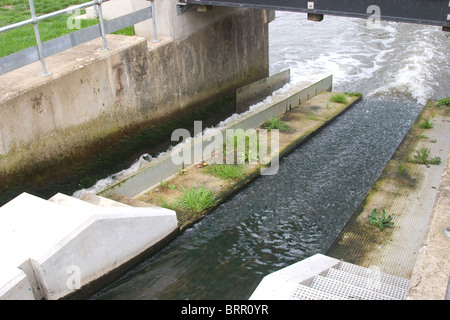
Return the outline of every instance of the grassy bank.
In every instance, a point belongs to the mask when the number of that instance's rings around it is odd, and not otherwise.
[[[33,25],[29,25],[0,34],[0,58],[30,47],[36,45]],[[0,27],[27,20],[31,18],[28,1],[26,0],[0,0]],[[69,13],[40,22],[39,23],[40,36],[43,42],[59,37],[77,30],[68,28],[68,20],[73,21],[74,13]],[[38,16],[60,10],[72,5],[80,4],[86,2],[82,0],[34,0],[36,13]],[[81,20],[80,28],[85,28],[99,23],[99,19],[93,19],[89,20]],[[134,35],[134,25],[117,32],[115,34],[130,35]],[[81,10],[80,14],[84,14],[86,10]]]

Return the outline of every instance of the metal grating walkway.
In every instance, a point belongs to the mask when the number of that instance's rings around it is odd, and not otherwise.
[[[401,300],[405,299],[409,283],[409,280],[381,272],[375,269],[366,268],[323,255],[318,254],[266,276],[249,299],[276,299],[299,300]]]
[[[303,284],[299,284],[295,289],[290,298],[292,300],[390,300],[404,300],[409,282],[408,280],[380,272],[376,270],[366,268],[345,262],[341,262],[337,267],[330,268],[325,275],[316,275],[309,285]]]

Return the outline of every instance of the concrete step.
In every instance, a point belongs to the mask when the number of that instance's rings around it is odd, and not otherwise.
[[[337,269],[331,268],[327,273],[326,277],[332,279],[348,284],[362,288],[395,298],[396,299],[404,299],[406,293],[406,289],[395,286],[392,286],[379,280],[379,274],[377,274],[373,277],[364,277],[351,273]]]
[[[409,284],[409,280],[388,274],[372,269],[356,265],[342,261],[337,269],[363,277],[372,279],[376,279],[379,281],[389,285],[401,288],[406,290]]]
[[[319,275],[315,277],[310,286],[312,288],[333,295],[339,296],[346,299],[353,300],[397,300],[395,298],[356,286],[349,284],[330,278]]]
[[[289,300],[348,300],[340,296],[332,294],[319,290],[303,285],[302,286],[301,284],[296,287]]]

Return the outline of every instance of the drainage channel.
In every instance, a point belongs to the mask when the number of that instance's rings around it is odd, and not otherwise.
[[[315,136],[281,161],[278,173],[272,176],[261,176],[227,201],[221,204],[198,223],[187,229],[164,249],[129,272],[119,280],[94,295],[91,299],[247,299],[264,276],[279,269],[317,253],[326,253],[381,172],[412,124],[421,108],[392,101],[363,99]]]

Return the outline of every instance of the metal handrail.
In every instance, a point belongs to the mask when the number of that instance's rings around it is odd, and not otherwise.
[[[56,11],[52,13],[47,14],[37,17],[34,4],[34,0],[28,0],[30,8],[31,15],[31,19],[30,19],[17,23],[0,28],[0,33],[28,25],[33,24],[37,46],[38,53],[41,64],[42,70],[41,76],[47,76],[51,75],[51,72],[48,72],[46,67],[45,60],[42,47],[42,43],[38,26],[38,22],[54,17],[61,15],[74,10],[92,6],[93,5],[97,6],[99,14],[100,27],[103,40],[103,50],[110,50],[107,46],[106,39],[106,35],[104,30],[103,17],[102,13],[101,4],[111,0],[96,0],[85,3],[79,5]]]
[[[87,7],[96,6],[98,14],[100,28],[100,32],[103,42],[103,48],[100,50],[106,51],[111,49],[107,47],[105,25],[103,19],[102,6],[101,8],[102,3],[110,1],[111,0],[94,0],[50,13],[39,16],[36,15],[35,8],[33,0],[28,0],[31,14],[31,19],[26,20],[6,26],[0,28],[0,33],[6,32],[14,29],[32,24],[34,28],[37,47],[37,51],[40,62],[41,62],[42,70],[41,76],[49,76],[51,73],[47,71],[43,51],[42,43],[39,32],[38,23],[41,21]],[[152,17],[154,17],[154,0],[149,0],[153,3],[151,7],[152,13]],[[153,41],[157,41],[155,35]],[[154,26],[154,32],[156,32]]]
[[[27,20],[26,20],[6,26],[0,28],[0,33],[15,29],[21,27],[35,23],[64,14],[69,13],[75,10],[86,8],[95,5],[101,5],[101,3],[111,1],[109,0],[96,0],[88,2],[82,4],[76,5],[50,13],[39,16],[33,17]],[[34,0],[29,0],[30,4],[34,9]]]

